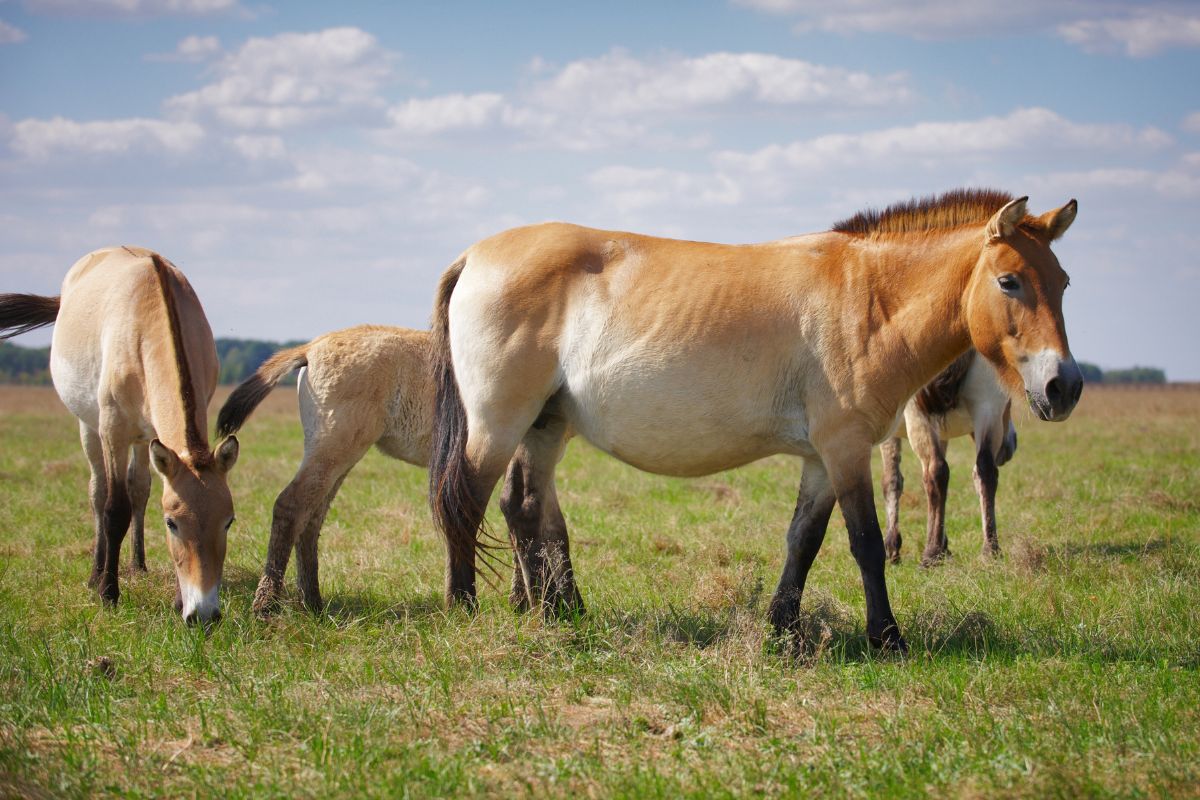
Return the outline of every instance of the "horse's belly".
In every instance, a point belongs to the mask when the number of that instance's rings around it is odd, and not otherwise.
[[[650,374],[609,370],[568,375],[563,406],[570,423],[577,432],[600,449],[633,466],[653,473],[680,476],[704,475],[736,467],[779,452],[801,452],[802,448],[778,432],[771,401],[749,381],[741,386],[693,374],[677,375],[668,370]]]

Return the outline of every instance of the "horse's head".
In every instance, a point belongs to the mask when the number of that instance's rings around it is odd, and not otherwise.
[[[1007,203],[988,221],[982,251],[968,287],[966,313],[972,344],[995,366],[1003,382],[1013,390],[1023,386],[1032,410],[1042,420],[1062,421],[1069,416],[1083,389],[1083,376],[1069,350],[1062,311],[1062,297],[1069,280],[1049,246],[1064,233],[1076,217],[1076,200],[1036,218],[1027,216],[1025,197]]]
[[[187,622],[206,622],[219,617],[219,591],[226,551],[228,529],[234,521],[233,501],[227,482],[227,474],[237,460],[239,449],[237,438],[230,436],[220,443],[214,453],[195,459],[189,453],[182,457],[156,439],[150,445],[151,461],[164,480],[162,502],[166,526],[168,548],[175,566],[177,578],[176,608]]]

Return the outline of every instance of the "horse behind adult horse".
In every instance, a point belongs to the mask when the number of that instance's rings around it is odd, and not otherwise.
[[[132,520],[135,568],[145,569],[143,537],[145,508],[150,492],[150,462],[164,479],[162,499],[169,549],[177,575],[176,607],[187,621],[207,621],[219,615],[219,595],[228,531],[235,514],[226,476],[238,457],[238,441],[230,436],[214,452],[208,447],[206,408],[217,383],[218,363],[213,336],[199,301],[183,273],[158,254],[142,248],[121,247],[96,250],[77,261],[64,280],[60,297],[0,294],[0,328],[4,338],[55,323],[51,349],[51,373],[56,390],[67,408],[79,419],[81,439],[91,467],[90,497],[96,528],[93,570],[89,582],[108,605],[119,599],[118,570],[121,545]]]
[[[896,435],[879,446],[883,461],[882,480],[887,521],[884,543],[889,562],[899,562],[902,539],[899,528],[899,507],[903,484],[899,436],[907,438],[922,465],[922,477],[927,500],[927,541],[921,560],[922,566],[933,566],[950,555],[945,529],[946,496],[949,480],[949,468],[945,455],[947,439],[970,434],[974,440],[976,456],[973,478],[980,499],[984,554],[990,556],[999,552],[995,512],[995,501],[1000,467],[1012,457],[1017,447],[1017,435],[1011,419],[1011,399],[989,362],[971,348],[909,400],[904,409],[904,422]]]
[[[795,631],[802,589],[836,501],[841,506],[864,585],[868,640],[884,648],[907,649],[890,607],[884,577],[884,548],[874,506],[870,461],[872,447],[889,435],[906,400],[972,344],[992,363],[1011,390],[1023,385],[1036,415],[1047,420],[1065,420],[1078,400],[1083,378],[1068,349],[1060,303],[1068,278],[1049,248],[1076,217],[1075,201],[1038,217],[1026,216],[1026,199],[978,189],[858,215],[829,231],[746,247],[672,240],[552,223],[510,230],[473,245],[444,274],[437,293],[432,330],[437,391],[430,483],[430,506],[448,544],[447,599],[474,605],[478,533],[490,493],[519,445],[531,455],[530,480],[549,481],[565,436],[572,428],[599,448],[636,467],[657,473],[692,477],[730,468],[776,453],[793,453],[805,459],[799,497],[789,534],[787,560],[769,612],[777,632]]]

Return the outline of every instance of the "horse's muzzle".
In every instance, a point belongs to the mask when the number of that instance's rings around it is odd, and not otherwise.
[[[1051,359],[1046,357],[1048,350],[1030,360],[1025,380],[1027,397],[1032,410],[1043,421],[1063,421],[1069,417],[1081,396],[1084,382],[1082,373],[1073,357]]]

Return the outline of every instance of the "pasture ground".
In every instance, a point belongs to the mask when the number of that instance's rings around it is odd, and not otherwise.
[[[905,561],[887,571],[893,606],[913,651],[909,659],[875,656],[865,648],[862,588],[837,511],[803,603],[815,646],[796,658],[766,642],[765,607],[778,575],[799,472],[798,461],[780,457],[707,479],[675,480],[638,473],[576,441],[560,468],[560,491],[588,615],[552,625],[508,610],[506,586],[484,590],[477,616],[441,611],[442,549],[427,519],[424,472],[371,453],[350,476],[327,522],[321,548],[326,615],[316,618],[299,609],[294,592],[279,618],[264,624],[250,615],[275,495],[293,475],[302,447],[293,394],[279,391],[242,432],[242,457],[232,478],[237,510],[222,596],[226,618],[209,632],[184,626],[170,607],[173,591],[155,485],[148,516],[148,575],[125,576],[119,608],[102,610],[85,585],[91,541],[86,468],[74,424],[49,389],[0,390],[0,796],[446,796],[521,795],[667,797],[765,794],[843,796],[1198,796],[1200,785],[1200,391],[1089,389],[1070,422],[1051,426],[1019,414],[1020,451],[1002,472],[998,504],[1002,558],[984,562],[967,441],[951,445],[950,564],[928,571],[917,567],[925,516],[916,459],[905,449]]]

